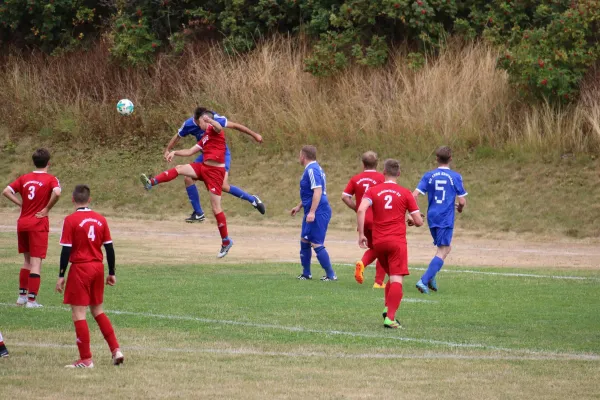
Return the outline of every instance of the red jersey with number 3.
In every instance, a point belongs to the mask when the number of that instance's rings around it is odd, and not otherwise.
[[[357,208],[359,206],[365,193],[369,188],[382,183],[385,181],[384,175],[374,170],[366,170],[352,177],[344,190],[343,194],[350,197],[355,196]],[[366,215],[366,223],[370,223],[372,220],[372,212],[370,208]]]
[[[406,212],[413,213],[419,212],[418,206],[410,190],[401,186],[396,183],[388,181],[379,185],[369,188],[363,197],[371,203],[373,214],[373,245],[388,242],[401,242],[406,243],[406,227],[405,218]]]
[[[203,161],[210,160],[223,164],[225,163],[226,145],[226,141],[223,128],[218,134],[213,126],[209,124],[202,138],[198,141],[197,146],[201,148],[203,152]]]
[[[17,225],[17,231],[38,231],[49,232],[49,224],[48,217],[38,218],[34,215],[46,207],[51,197],[52,191],[56,188],[60,188],[60,183],[56,177],[43,171],[35,171],[21,176],[7,186],[14,193],[19,193],[22,200],[21,213]]]
[[[74,264],[97,262],[103,262],[102,244],[112,243],[110,232],[106,219],[102,215],[87,208],[80,208],[74,213],[66,217],[63,224],[62,234],[60,240],[60,245],[65,246],[72,247],[69,261]]]

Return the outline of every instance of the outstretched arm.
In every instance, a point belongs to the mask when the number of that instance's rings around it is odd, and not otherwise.
[[[2,194],[12,202],[18,206],[21,207],[22,203],[21,199],[18,197],[16,195],[11,188],[7,186],[3,191]]]
[[[172,151],[167,155],[166,160],[169,162],[171,162],[175,156],[186,157],[191,156],[198,153],[202,151],[202,150],[199,145],[194,145],[194,146],[188,149],[182,150]]]
[[[179,136],[179,133],[176,133],[171,139],[168,144],[164,152],[164,157],[166,160],[173,147],[175,147],[180,140],[181,138],[181,136]]]
[[[227,128],[230,128],[246,134],[252,137],[256,142],[261,143],[263,142],[262,136],[244,125],[235,122],[229,121],[227,123]]]

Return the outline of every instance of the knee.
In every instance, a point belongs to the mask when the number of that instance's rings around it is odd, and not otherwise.
[[[311,244],[309,242],[302,240],[301,240],[300,244],[301,250],[310,250],[311,248]]]
[[[184,182],[186,187],[192,186],[194,185],[194,181],[189,177],[185,176],[184,178]],[[177,169],[178,173],[180,172],[179,167],[178,165]]]

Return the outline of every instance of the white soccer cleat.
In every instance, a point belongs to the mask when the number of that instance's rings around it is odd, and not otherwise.
[[[26,305],[28,301],[27,296],[22,296],[20,295],[17,300],[16,303],[18,306],[22,306]]]
[[[31,302],[28,301],[25,307],[28,308],[41,308],[44,306],[40,304],[37,301]]]
[[[94,365],[92,360],[81,360],[81,359],[76,361],[72,364],[66,365],[65,368],[94,368]]]
[[[116,349],[112,356],[112,361],[115,366],[123,364],[124,360],[124,356],[120,349]]]
[[[229,244],[227,245],[222,245],[220,250],[217,256],[218,259],[222,258],[226,256],[233,245],[233,242],[230,238],[229,240]]]

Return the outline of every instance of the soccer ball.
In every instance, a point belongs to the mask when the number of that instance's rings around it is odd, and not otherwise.
[[[130,100],[126,99],[121,99],[117,104],[117,110],[121,115],[125,115],[126,116],[131,115],[134,111],[134,105]]]

